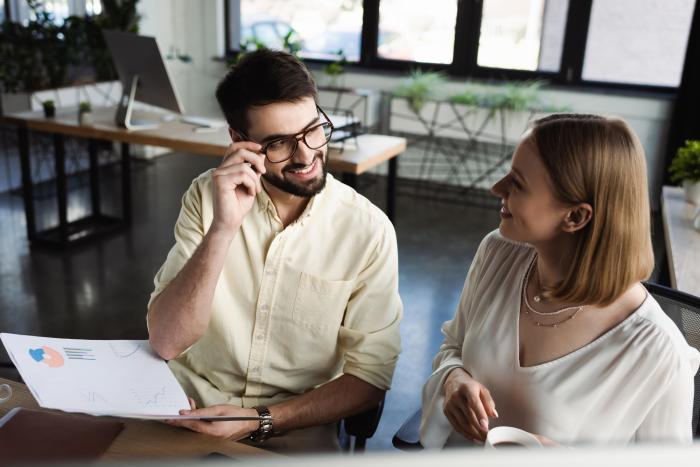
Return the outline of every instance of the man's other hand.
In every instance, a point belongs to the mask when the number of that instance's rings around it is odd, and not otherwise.
[[[239,440],[248,437],[250,433],[258,429],[259,425],[259,421],[255,420],[245,421],[218,421],[214,422],[188,419],[187,420],[171,419],[165,422],[174,426],[184,427],[194,431],[226,439]],[[179,415],[198,416],[204,417],[211,416],[245,416],[258,417],[257,410],[250,408],[246,409],[231,405],[217,405],[197,410],[195,401],[191,398],[189,399],[191,410],[181,410]]]

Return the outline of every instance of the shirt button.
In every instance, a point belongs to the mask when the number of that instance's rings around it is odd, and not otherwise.
[[[263,334],[259,334],[255,336],[257,337],[256,338],[258,341],[263,340],[264,337]]]
[[[266,270],[265,274],[269,276],[275,275],[278,272],[274,269],[269,269],[267,270]]]
[[[263,312],[267,312],[269,309],[268,305],[264,304],[260,306],[260,311]]]

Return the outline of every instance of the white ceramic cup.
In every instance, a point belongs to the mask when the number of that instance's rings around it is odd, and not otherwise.
[[[504,426],[500,426],[492,429],[488,432],[484,445],[485,449],[497,449],[508,446],[514,446],[530,448],[539,448],[543,447],[542,443],[532,434],[526,431],[514,427]]]
[[[11,387],[7,384],[0,384],[0,404],[4,403],[10,399],[12,395],[12,391]]]

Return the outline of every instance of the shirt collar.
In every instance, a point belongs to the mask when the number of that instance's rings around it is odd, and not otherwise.
[[[311,198],[305,209],[299,217],[293,224],[298,222],[303,224],[312,214],[317,209],[316,206],[326,197],[329,190],[329,185],[333,183],[333,178],[331,174],[327,174],[326,185],[321,192]],[[268,192],[264,188],[260,193],[256,195],[256,201],[258,208],[261,212],[267,211],[274,216],[276,215],[276,210],[273,202]]]

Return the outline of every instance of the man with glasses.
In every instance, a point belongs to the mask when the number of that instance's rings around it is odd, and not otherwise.
[[[149,337],[153,349],[166,360],[187,393],[192,397],[193,415],[262,416],[260,421],[171,421],[178,426],[232,439],[249,438],[277,451],[338,449],[336,421],[377,405],[389,387],[400,349],[399,324],[403,309],[398,293],[398,264],[395,231],[386,216],[366,199],[327,173],[328,144],[334,127],[323,110],[317,107],[315,82],[303,64],[287,53],[262,50],[247,54],[218,85],[216,96],[228,122],[232,141],[220,166],[197,177],[185,195],[175,229],[176,243],[157,275],[148,310]]]

